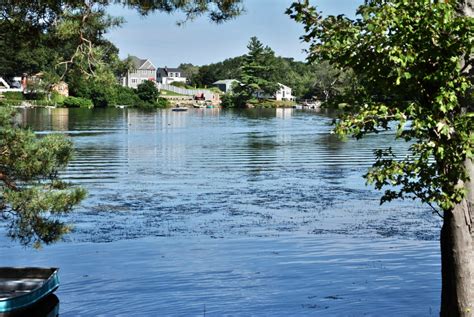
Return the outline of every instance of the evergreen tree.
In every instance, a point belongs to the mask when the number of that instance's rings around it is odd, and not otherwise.
[[[73,153],[72,143],[59,135],[51,135],[38,139],[32,131],[20,128],[14,124],[15,111],[7,107],[2,107],[0,112],[0,216],[9,222],[8,235],[22,244],[38,247],[43,243],[51,243],[60,239],[62,235],[69,231],[69,226],[60,221],[59,216],[64,213],[68,212],[85,197],[85,191],[80,188],[75,188],[60,180],[58,172],[65,167],[72,157]]]
[[[269,80],[273,71],[273,67],[272,62],[275,58],[273,50],[267,46],[266,48],[256,37],[252,37],[247,47],[249,52],[244,56],[240,70],[240,80],[241,84],[236,88],[235,93],[241,96],[243,100],[247,101],[253,98],[257,95],[272,95],[278,90],[278,84]]]

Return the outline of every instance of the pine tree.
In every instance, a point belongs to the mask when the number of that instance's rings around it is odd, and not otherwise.
[[[60,179],[58,172],[65,167],[72,157],[73,153],[73,144],[62,135],[50,135],[39,139],[32,131],[18,127],[14,122],[15,112],[12,108],[2,107],[0,112],[0,215],[4,220],[9,222],[8,231],[8,236],[24,245],[31,245],[38,247],[43,243],[49,244],[58,240],[61,236],[69,231],[70,227],[59,219],[62,214],[68,212],[84,198],[86,194],[85,190],[72,187]]]
[[[272,61],[276,59],[273,50],[267,46],[266,48],[256,37],[252,37],[247,47],[249,52],[245,55],[240,71],[241,75],[240,79],[241,85],[234,91],[241,96],[243,100],[248,101],[258,95],[273,95],[278,88],[278,84],[271,81],[269,79],[272,72]]]

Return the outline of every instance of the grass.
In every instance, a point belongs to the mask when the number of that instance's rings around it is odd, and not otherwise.
[[[296,105],[296,101],[278,101],[270,99],[261,99],[259,100],[254,100],[250,102],[249,103],[258,108],[283,108],[292,107]]]
[[[187,96],[182,94],[181,94],[171,91],[163,89],[160,92],[161,95],[164,96]]]
[[[52,101],[44,100],[25,100],[5,99],[0,99],[0,106],[21,106],[23,103],[28,104],[35,107],[39,107],[54,106],[61,107],[61,105]]]

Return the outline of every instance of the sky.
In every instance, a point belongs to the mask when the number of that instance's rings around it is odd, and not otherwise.
[[[179,26],[175,23],[184,17],[178,14],[154,13],[145,17],[140,16],[136,11],[119,7],[111,7],[108,12],[114,16],[121,16],[125,18],[125,24],[118,28],[112,30],[106,35],[120,50],[120,56],[124,58],[131,54],[143,59],[149,59],[158,67],[176,67],[182,63],[191,63],[195,65],[202,65],[219,62],[229,58],[245,54],[250,37],[255,36],[265,45],[270,46],[275,52],[277,56],[292,57],[296,60],[305,60],[306,55],[303,51],[307,46],[298,38],[304,33],[303,26],[290,19],[284,12],[291,4],[293,0],[244,0],[246,12],[235,19],[221,24],[216,24],[209,21],[208,17],[202,17],[187,23],[183,26]],[[312,2],[325,14],[344,14],[352,16],[361,0],[318,0]]]

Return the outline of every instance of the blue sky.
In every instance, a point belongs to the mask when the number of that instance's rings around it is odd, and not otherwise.
[[[246,53],[246,46],[251,36],[257,36],[264,44],[270,46],[279,56],[292,57],[298,60],[305,60],[305,55],[302,51],[306,46],[298,39],[303,33],[303,27],[290,19],[284,12],[291,4],[293,0],[245,0],[246,13],[234,20],[221,24],[210,23],[206,16],[178,27],[175,22],[183,18],[178,14],[169,15],[162,13],[155,13],[148,16],[142,17],[134,11],[118,7],[113,7],[109,10],[112,15],[123,16],[127,22],[121,27],[113,30],[106,36],[120,48],[120,56],[135,55],[141,58],[149,58],[158,67],[162,66],[175,67],[182,63],[192,63],[196,65],[202,65],[221,61],[227,58],[238,56]],[[325,14],[345,14],[352,17],[358,4],[362,2],[357,0],[318,0],[313,2]]]

